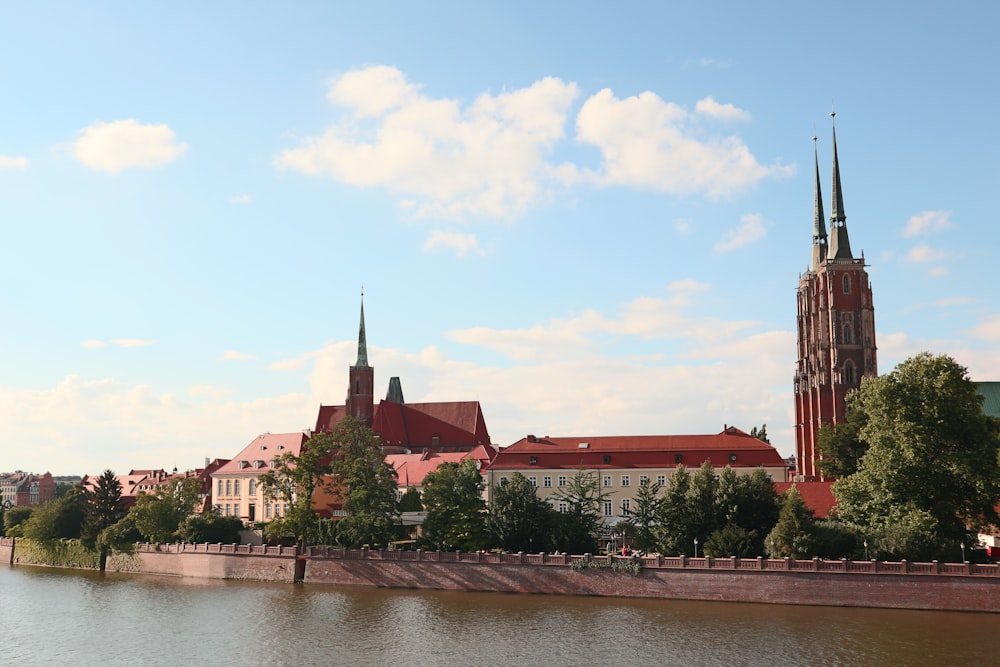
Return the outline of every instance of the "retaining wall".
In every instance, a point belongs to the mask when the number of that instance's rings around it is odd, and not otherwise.
[[[15,541],[13,538],[4,538],[0,538],[0,564],[8,565],[9,566],[13,564]]]
[[[644,565],[637,576],[612,570],[606,567],[575,569],[572,564],[587,558],[580,556],[559,556],[357,551],[313,549],[306,566],[305,582],[388,587],[651,598],[940,610],[1000,612],[1000,574],[996,565],[888,563],[841,561],[799,561],[759,559],[663,558],[637,559]],[[588,559],[593,564],[608,565],[614,560],[605,557]]]
[[[124,558],[115,555],[107,562],[107,570],[112,571],[216,579],[227,579],[291,583],[301,578],[301,570],[296,578],[296,549],[287,547],[270,547],[243,545],[203,544],[185,544],[163,545],[139,544],[133,556]]]

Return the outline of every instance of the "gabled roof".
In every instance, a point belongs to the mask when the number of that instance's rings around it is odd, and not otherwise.
[[[422,403],[403,404],[382,400],[376,408],[373,420],[372,428],[385,445],[414,448],[423,447],[472,447],[477,445],[490,446],[490,440],[479,401]]]
[[[347,410],[345,405],[320,405],[314,432],[318,433],[327,432],[331,432],[337,424],[347,416]]]
[[[490,467],[494,469],[573,468],[673,467],[680,464],[690,467],[698,467],[707,459],[716,467],[732,466],[737,467],[787,467],[786,463],[773,446],[749,435],[736,427],[726,427],[721,433],[712,435],[597,436],[591,437],[541,437],[529,436],[499,451]]]
[[[300,431],[295,433],[275,434],[266,433],[257,437],[228,462],[217,469],[214,474],[251,474],[255,473],[263,474],[271,469],[271,460],[289,451],[297,457],[308,437],[306,433]]]
[[[806,507],[813,511],[814,519],[826,519],[836,504],[836,500],[832,492],[832,481],[815,481],[813,482],[775,482],[775,491],[780,495],[786,492],[790,487],[795,486],[801,496]]]

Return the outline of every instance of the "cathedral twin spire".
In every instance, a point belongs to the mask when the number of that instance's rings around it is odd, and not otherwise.
[[[830,235],[829,244],[826,230],[819,174],[818,153],[815,147],[816,138],[814,135],[815,185],[815,205],[814,216],[812,271],[828,259],[853,259],[846,224],[836,139],[835,124],[833,130],[833,175],[832,210],[830,218]]]

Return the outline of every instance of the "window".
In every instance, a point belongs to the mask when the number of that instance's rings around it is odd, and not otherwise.
[[[227,503],[225,506],[224,516],[230,516],[230,513],[231,505]]]
[[[843,294],[850,294],[850,276],[845,274],[843,278]]]
[[[847,385],[856,385],[856,379],[855,366],[851,360],[847,360],[845,364],[844,371],[844,383]]]
[[[666,483],[666,475],[658,475],[657,478],[657,484],[663,487]]]
[[[630,486],[630,476],[628,475],[622,475],[621,478],[621,485],[622,487],[626,487]]]
[[[543,479],[543,486],[547,488],[551,487],[552,485],[552,477],[550,476],[544,476]]]
[[[565,487],[567,484],[567,477],[565,476],[559,476],[558,479],[558,486],[561,487]]]
[[[225,495],[231,495],[231,480],[226,480],[226,490]]]
[[[270,519],[272,515],[272,505],[268,502],[265,506],[265,518]]]
[[[630,498],[623,498],[621,501],[621,508],[623,516],[628,514],[630,511]]]
[[[530,456],[529,463],[531,465],[537,465],[538,459],[537,461],[537,456]]]
[[[217,495],[221,496],[222,494],[223,496],[223,480],[219,479],[221,480],[218,480],[218,486]]]
[[[603,486],[606,487],[611,487],[612,485],[612,477],[609,475],[607,475],[603,477]]]
[[[248,493],[251,497],[256,495],[256,480],[250,479],[248,483]]]
[[[533,487],[537,487],[537,477],[533,476],[528,477],[529,484]]]
[[[568,503],[565,501],[559,501],[558,506],[558,511],[561,513],[567,513],[568,511]]]
[[[505,476],[501,476],[499,480],[499,484],[502,488],[508,484],[508,478]]]
[[[241,480],[238,479],[234,480],[234,495],[239,496],[240,494],[240,481]]]
[[[611,501],[606,501],[602,504],[604,505],[603,510],[604,508],[604,516],[612,516],[613,512],[613,505]]]
[[[640,475],[639,478],[639,484],[640,486],[644,485],[648,485],[649,481],[649,477],[646,475]]]
[[[842,341],[846,344],[852,344],[855,342],[853,313],[842,313]]]

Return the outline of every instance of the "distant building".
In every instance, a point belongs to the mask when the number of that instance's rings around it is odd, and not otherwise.
[[[797,295],[798,360],[794,377],[796,462],[796,480],[803,481],[821,479],[821,474],[816,465],[818,454],[816,450],[817,434],[821,426],[838,424],[846,418],[846,394],[859,386],[862,378],[877,376],[876,342],[873,299],[863,253],[857,258],[851,250],[846,223],[835,130],[833,140],[833,187],[829,237],[826,228],[819,177],[818,152],[815,157],[815,205],[813,229],[812,261],[809,270],[800,277]]]
[[[11,507],[15,506],[28,507],[38,506],[55,498],[56,492],[56,483],[51,474],[47,472],[41,475],[21,472],[9,473],[11,474],[0,475],[0,503],[5,507]]]
[[[578,437],[538,437],[530,435],[499,451],[488,467],[487,481],[489,488],[506,485],[515,472],[523,474],[536,489],[538,496],[560,512],[569,509],[558,499],[558,492],[566,488],[576,474],[581,471],[593,475],[600,485],[600,492],[609,496],[602,509],[606,526],[612,526],[626,516],[635,506],[636,493],[643,481],[665,485],[680,465],[697,470],[707,459],[717,470],[729,465],[737,474],[747,475],[761,467],[775,482],[785,482],[788,475],[787,464],[774,447],[733,426],[726,426],[722,432],[712,435],[606,436]]]
[[[211,473],[212,502],[215,510],[224,516],[236,516],[249,523],[262,522],[285,516],[288,508],[283,500],[265,498],[258,480],[259,476],[273,469],[277,458],[286,453],[299,456],[308,437],[307,431],[281,434],[263,434],[258,436],[231,459]]]

